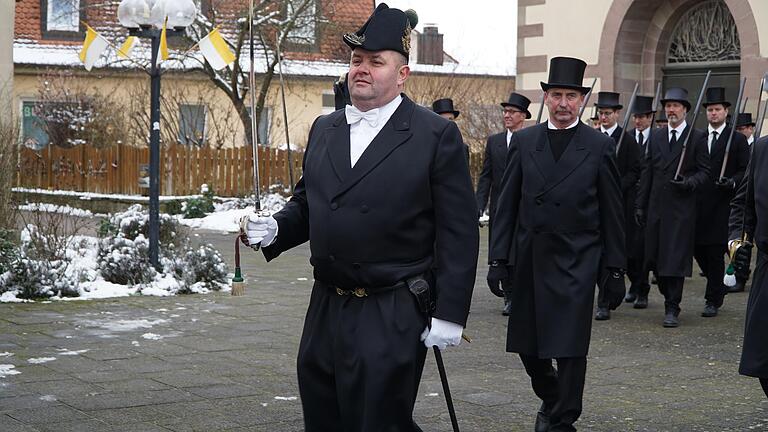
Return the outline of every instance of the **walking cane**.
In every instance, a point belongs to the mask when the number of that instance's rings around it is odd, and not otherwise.
[[[708,70],[697,101],[691,123],[690,124],[690,130],[683,141],[681,155],[680,153],[680,158],[674,178],[676,180],[680,180],[682,167],[687,151],[687,146],[695,126],[696,121],[711,74],[711,70]]]
[[[440,349],[436,346],[433,346],[433,349],[440,377],[442,386],[446,401],[452,426],[454,432],[460,432],[452,399],[442,356]]]

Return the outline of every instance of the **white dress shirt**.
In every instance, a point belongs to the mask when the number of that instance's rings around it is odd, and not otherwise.
[[[723,131],[726,125],[724,122],[719,128],[715,129],[711,126],[711,124],[708,125],[708,152],[711,154],[713,143],[714,145],[712,133],[717,131],[718,140],[722,135]]]
[[[513,133],[513,132],[508,129],[506,131],[506,139],[507,147],[509,147]]]
[[[671,143],[672,137],[672,131],[674,130],[677,132],[676,137],[677,140],[680,140],[683,132],[686,128],[687,124],[686,120],[683,120],[683,122],[675,128],[672,128],[670,124],[668,130],[668,139]]]
[[[638,143],[640,142],[640,135],[644,136],[643,137],[643,145],[644,147],[647,143],[650,135],[650,127],[648,127],[641,131],[636,131],[636,135],[635,138]]]
[[[616,122],[611,128],[607,129],[605,129],[601,124],[600,129],[601,131],[609,136],[611,136],[616,129],[617,129],[618,125]]]
[[[748,145],[752,145],[754,141],[754,135],[750,134],[747,138]]]
[[[354,123],[350,123],[349,118],[347,121],[350,125],[350,156],[351,166],[354,167],[356,163],[366,149],[378,134],[399,106],[402,101],[402,97],[399,93],[392,101],[383,106],[378,109],[378,115],[374,125],[363,119],[359,120]]]

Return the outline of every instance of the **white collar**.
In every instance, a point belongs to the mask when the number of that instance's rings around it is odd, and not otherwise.
[[[668,135],[671,140],[672,132],[673,130],[677,131],[677,138],[679,139],[682,135],[683,132],[687,126],[687,121],[683,119],[683,122],[675,128],[672,128],[668,126]]]
[[[379,131],[384,124],[385,124],[398,108],[403,99],[402,95],[398,94],[393,100],[382,106],[378,108],[378,119],[377,124]]]
[[[612,135],[614,131],[618,128],[618,123],[614,123],[614,124],[611,128],[607,129],[604,129],[604,128],[601,124],[600,128],[601,132],[606,133],[610,136]]]
[[[644,139],[647,139],[649,137],[650,133],[651,127],[648,127],[641,131],[635,129],[636,134],[635,132],[636,138],[638,132],[642,134],[644,137]]]
[[[725,121],[719,128],[715,129],[710,125],[712,124],[708,124],[708,135],[712,135],[713,132],[717,132],[718,136],[721,136],[724,129],[726,125]]]
[[[556,130],[561,129],[557,127],[550,121],[552,120],[549,120],[547,121],[548,125],[548,129],[552,130]],[[566,129],[570,129],[576,127],[580,121],[581,120],[577,118],[572,124],[565,128]]]

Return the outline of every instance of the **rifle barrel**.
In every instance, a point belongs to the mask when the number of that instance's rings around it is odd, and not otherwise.
[[[725,172],[729,157],[729,154],[733,138],[736,127],[738,114],[738,107],[741,105],[742,98],[744,95],[744,90],[746,82],[746,78],[742,78],[737,99],[735,106],[737,110],[732,116],[731,128],[729,132],[729,136],[727,142],[724,156],[721,168],[719,177],[719,181],[724,178]]]
[[[711,70],[708,70],[704,81],[696,104],[694,108],[694,112],[689,131],[683,140],[682,149],[679,162],[677,168],[674,179],[676,180],[680,178],[683,162],[687,152],[687,145],[693,132],[698,115],[708,83],[711,76]]]

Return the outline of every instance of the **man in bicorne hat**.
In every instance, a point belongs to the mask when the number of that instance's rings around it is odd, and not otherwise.
[[[411,30],[416,21],[414,15],[380,4],[360,30],[343,36],[352,51],[347,83],[352,104],[316,120],[310,130],[303,163],[303,174],[289,203],[272,218],[251,214],[244,225],[250,245],[261,245],[267,261],[309,240],[314,280],[297,359],[298,381],[306,431],[420,431],[411,418],[428,347],[458,345],[468,314],[475,277],[479,244],[476,211],[472,204],[473,192],[462,140],[457,125],[414,103],[401,91],[410,74],[408,63]],[[432,294],[424,297],[420,288],[428,285]]]
[[[619,102],[619,94],[614,92],[599,92],[597,101],[595,105],[601,123],[599,131],[613,139],[616,146],[616,160],[620,178],[620,185],[622,190],[625,226],[625,231],[627,251],[627,260],[633,257],[632,240],[635,234],[634,223],[634,212],[636,192],[636,186],[639,179],[641,168],[642,153],[637,142],[618,125],[620,111],[623,107]],[[595,320],[610,320],[610,312],[609,301],[604,295],[604,286],[599,286],[600,291],[595,314]],[[601,281],[610,279],[601,277]]]
[[[745,173],[749,160],[749,147],[745,135],[734,133],[729,149],[727,163],[721,177],[722,167],[732,126],[726,122],[731,104],[725,97],[725,89],[721,87],[711,87],[706,90],[706,96],[703,105],[706,111],[708,124],[707,149],[710,161],[709,177],[697,190],[697,212],[694,256],[707,279],[703,317],[715,317],[722,305],[727,289],[723,282],[725,267],[724,260],[727,252],[728,230],[728,219],[730,211],[730,202]]]
[[[707,181],[709,169],[706,134],[686,122],[686,117],[691,107],[686,89],[674,87],[668,89],[661,101],[669,123],[668,127],[657,129],[652,132],[640,181],[636,209],[636,223],[645,227],[646,236],[645,251],[645,264],[656,272],[659,288],[665,299],[664,327],[679,327],[680,303],[682,299],[684,277],[692,275],[692,259],[695,237],[696,209],[696,189]],[[687,134],[691,135],[680,171],[680,176],[676,178],[676,173]]]
[[[507,162],[508,154],[516,150],[511,145],[513,134],[523,128],[525,120],[531,118],[529,107],[531,101],[523,95],[513,92],[506,101],[501,103],[502,108],[505,131],[488,137],[486,145],[482,170],[478,179],[476,195],[479,217],[483,214],[487,205],[490,217],[489,224],[489,240],[493,238],[494,217],[497,205],[501,182]],[[511,305],[510,300],[511,283],[509,279],[498,279],[489,274],[487,280],[491,292],[500,297],[504,297],[505,301],[502,315],[509,315]],[[491,243],[488,248],[493,248]]]
[[[519,354],[535,393],[543,402],[536,418],[535,431],[572,431],[581,413],[596,284],[604,266],[609,270],[607,277],[623,278],[625,242],[620,180],[615,161],[615,143],[608,137],[581,122],[578,115],[588,89],[582,85],[586,63],[576,58],[556,57],[551,59],[548,83],[541,83],[550,120],[513,133],[510,146],[517,150],[511,152],[503,179],[491,244],[491,270],[500,279],[511,265],[513,269],[511,305],[507,337],[507,351]],[[612,302],[621,302],[624,296],[623,288],[612,295]]]
[[[627,303],[634,303],[633,307],[637,309],[645,309],[648,305],[648,295],[650,290],[649,277],[649,269],[645,267],[644,258],[644,229],[636,224],[634,218],[627,221],[625,227],[628,233],[627,237],[628,241],[627,246],[628,265],[627,274],[631,284],[625,299]],[[640,171],[642,171],[642,164],[649,140],[653,118],[656,109],[653,105],[653,97],[645,96],[637,96],[632,111],[632,120],[635,127],[627,133],[633,137],[639,148],[642,156],[639,165]],[[625,202],[630,201],[633,213],[637,192],[637,184],[631,190],[631,194],[625,194]]]

